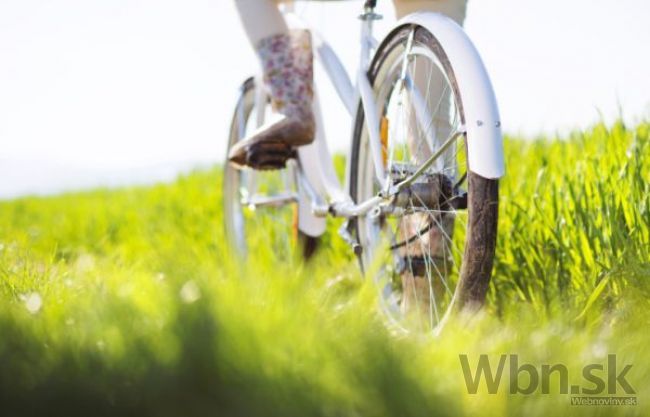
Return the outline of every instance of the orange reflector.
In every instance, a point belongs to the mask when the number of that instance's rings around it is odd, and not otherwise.
[[[383,115],[380,122],[380,135],[381,147],[382,161],[385,168],[387,164],[388,152],[388,137],[389,123],[388,119]]]

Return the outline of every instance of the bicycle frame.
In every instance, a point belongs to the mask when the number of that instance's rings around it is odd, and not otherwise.
[[[498,178],[504,174],[501,127],[496,101],[487,73],[477,52],[460,27],[444,16],[425,12],[409,15],[396,24],[396,28],[407,24],[423,26],[442,38],[445,44],[451,45],[448,57],[455,71],[464,71],[460,79],[468,80],[467,84],[458,86],[464,96],[471,97],[465,107],[466,120],[459,133],[443,141],[440,149],[409,178],[396,185],[391,185],[382,161],[378,110],[367,74],[373,53],[379,43],[373,36],[373,22],[382,18],[374,10],[374,1],[367,0],[360,18],[361,22],[359,63],[354,85],[337,55],[325,39],[312,29],[315,59],[319,62],[332,83],[339,98],[354,122],[359,108],[363,109],[375,174],[377,181],[385,186],[381,193],[364,202],[354,203],[348,193],[350,179],[349,158],[346,173],[346,187],[342,187],[336,175],[326,140],[318,100],[313,100],[317,126],[316,138],[312,144],[298,148],[298,160],[294,167],[298,194],[292,197],[284,194],[259,200],[258,205],[274,205],[296,200],[299,206],[299,229],[308,235],[317,236],[325,231],[325,217],[331,215],[350,219],[366,214],[384,204],[389,204],[394,196],[420,176],[439,155],[461,134],[466,134],[473,139],[468,142],[468,159],[472,171],[487,178]],[[426,126],[429,112],[420,92],[404,70],[401,81],[411,96],[417,121],[422,127]],[[289,4],[284,11],[289,25],[293,27],[308,27],[292,12],[293,6]],[[263,93],[255,95],[259,126],[263,122],[266,99]],[[407,41],[406,48],[409,52],[413,42],[414,30]],[[342,235],[348,242],[353,243],[351,236],[342,229]]]

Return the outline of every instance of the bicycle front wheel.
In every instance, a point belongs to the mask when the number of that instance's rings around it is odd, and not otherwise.
[[[427,161],[438,155],[429,167],[391,207],[358,219],[356,233],[363,250],[360,261],[379,285],[381,306],[393,322],[408,329],[432,329],[439,325],[452,309],[483,304],[491,274],[496,241],[498,202],[498,180],[484,178],[474,173],[468,165],[463,99],[458,88],[458,79],[446,56],[444,48],[426,28],[414,25],[406,25],[392,32],[378,49],[368,74],[376,100],[382,149],[382,163],[391,183],[396,184],[413,174]],[[377,182],[363,108],[359,107],[352,147],[350,190],[354,201],[360,202],[376,195],[385,185]]]

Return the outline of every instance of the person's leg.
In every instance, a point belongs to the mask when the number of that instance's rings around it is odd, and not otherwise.
[[[264,77],[264,83],[270,98],[273,110],[280,116],[267,123],[231,148],[228,158],[235,165],[266,169],[282,168],[295,147],[311,143],[314,137],[315,123],[312,110],[313,90],[313,57],[310,32],[306,30],[289,30],[274,0],[234,0],[244,28],[259,57]]]
[[[288,34],[288,30],[286,22],[278,9],[276,1],[272,0],[235,0],[235,4],[241,20],[244,29],[253,47],[257,47],[260,41],[273,35]]]

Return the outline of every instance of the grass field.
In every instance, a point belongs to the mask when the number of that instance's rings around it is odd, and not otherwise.
[[[238,266],[223,237],[219,170],[190,174],[171,184],[114,190],[102,190],[44,198],[26,198],[0,203],[0,415],[266,416],[331,416],[650,415],[650,123],[631,128],[618,124],[608,127],[601,124],[558,141],[554,137],[529,142],[510,137],[506,143],[508,175],[502,182],[497,258],[487,305],[481,317],[452,321],[440,337],[392,335],[376,312],[373,286],[360,276],[351,252],[333,231],[328,234],[316,259],[310,264],[275,260],[272,251],[258,253],[247,265]],[[571,406],[570,394],[561,394],[558,375],[551,378],[550,394],[509,394],[508,369],[496,394],[489,394],[484,383],[475,395],[468,393],[459,357],[463,353],[474,366],[485,353],[496,367],[500,354],[517,354],[520,364],[565,364],[571,384],[594,388],[581,377],[584,365],[608,363],[608,354],[615,354],[619,373],[625,364],[633,365],[625,377],[636,392],[637,406]],[[617,393],[601,395],[627,396],[619,384]],[[528,385],[522,372],[520,387]]]

